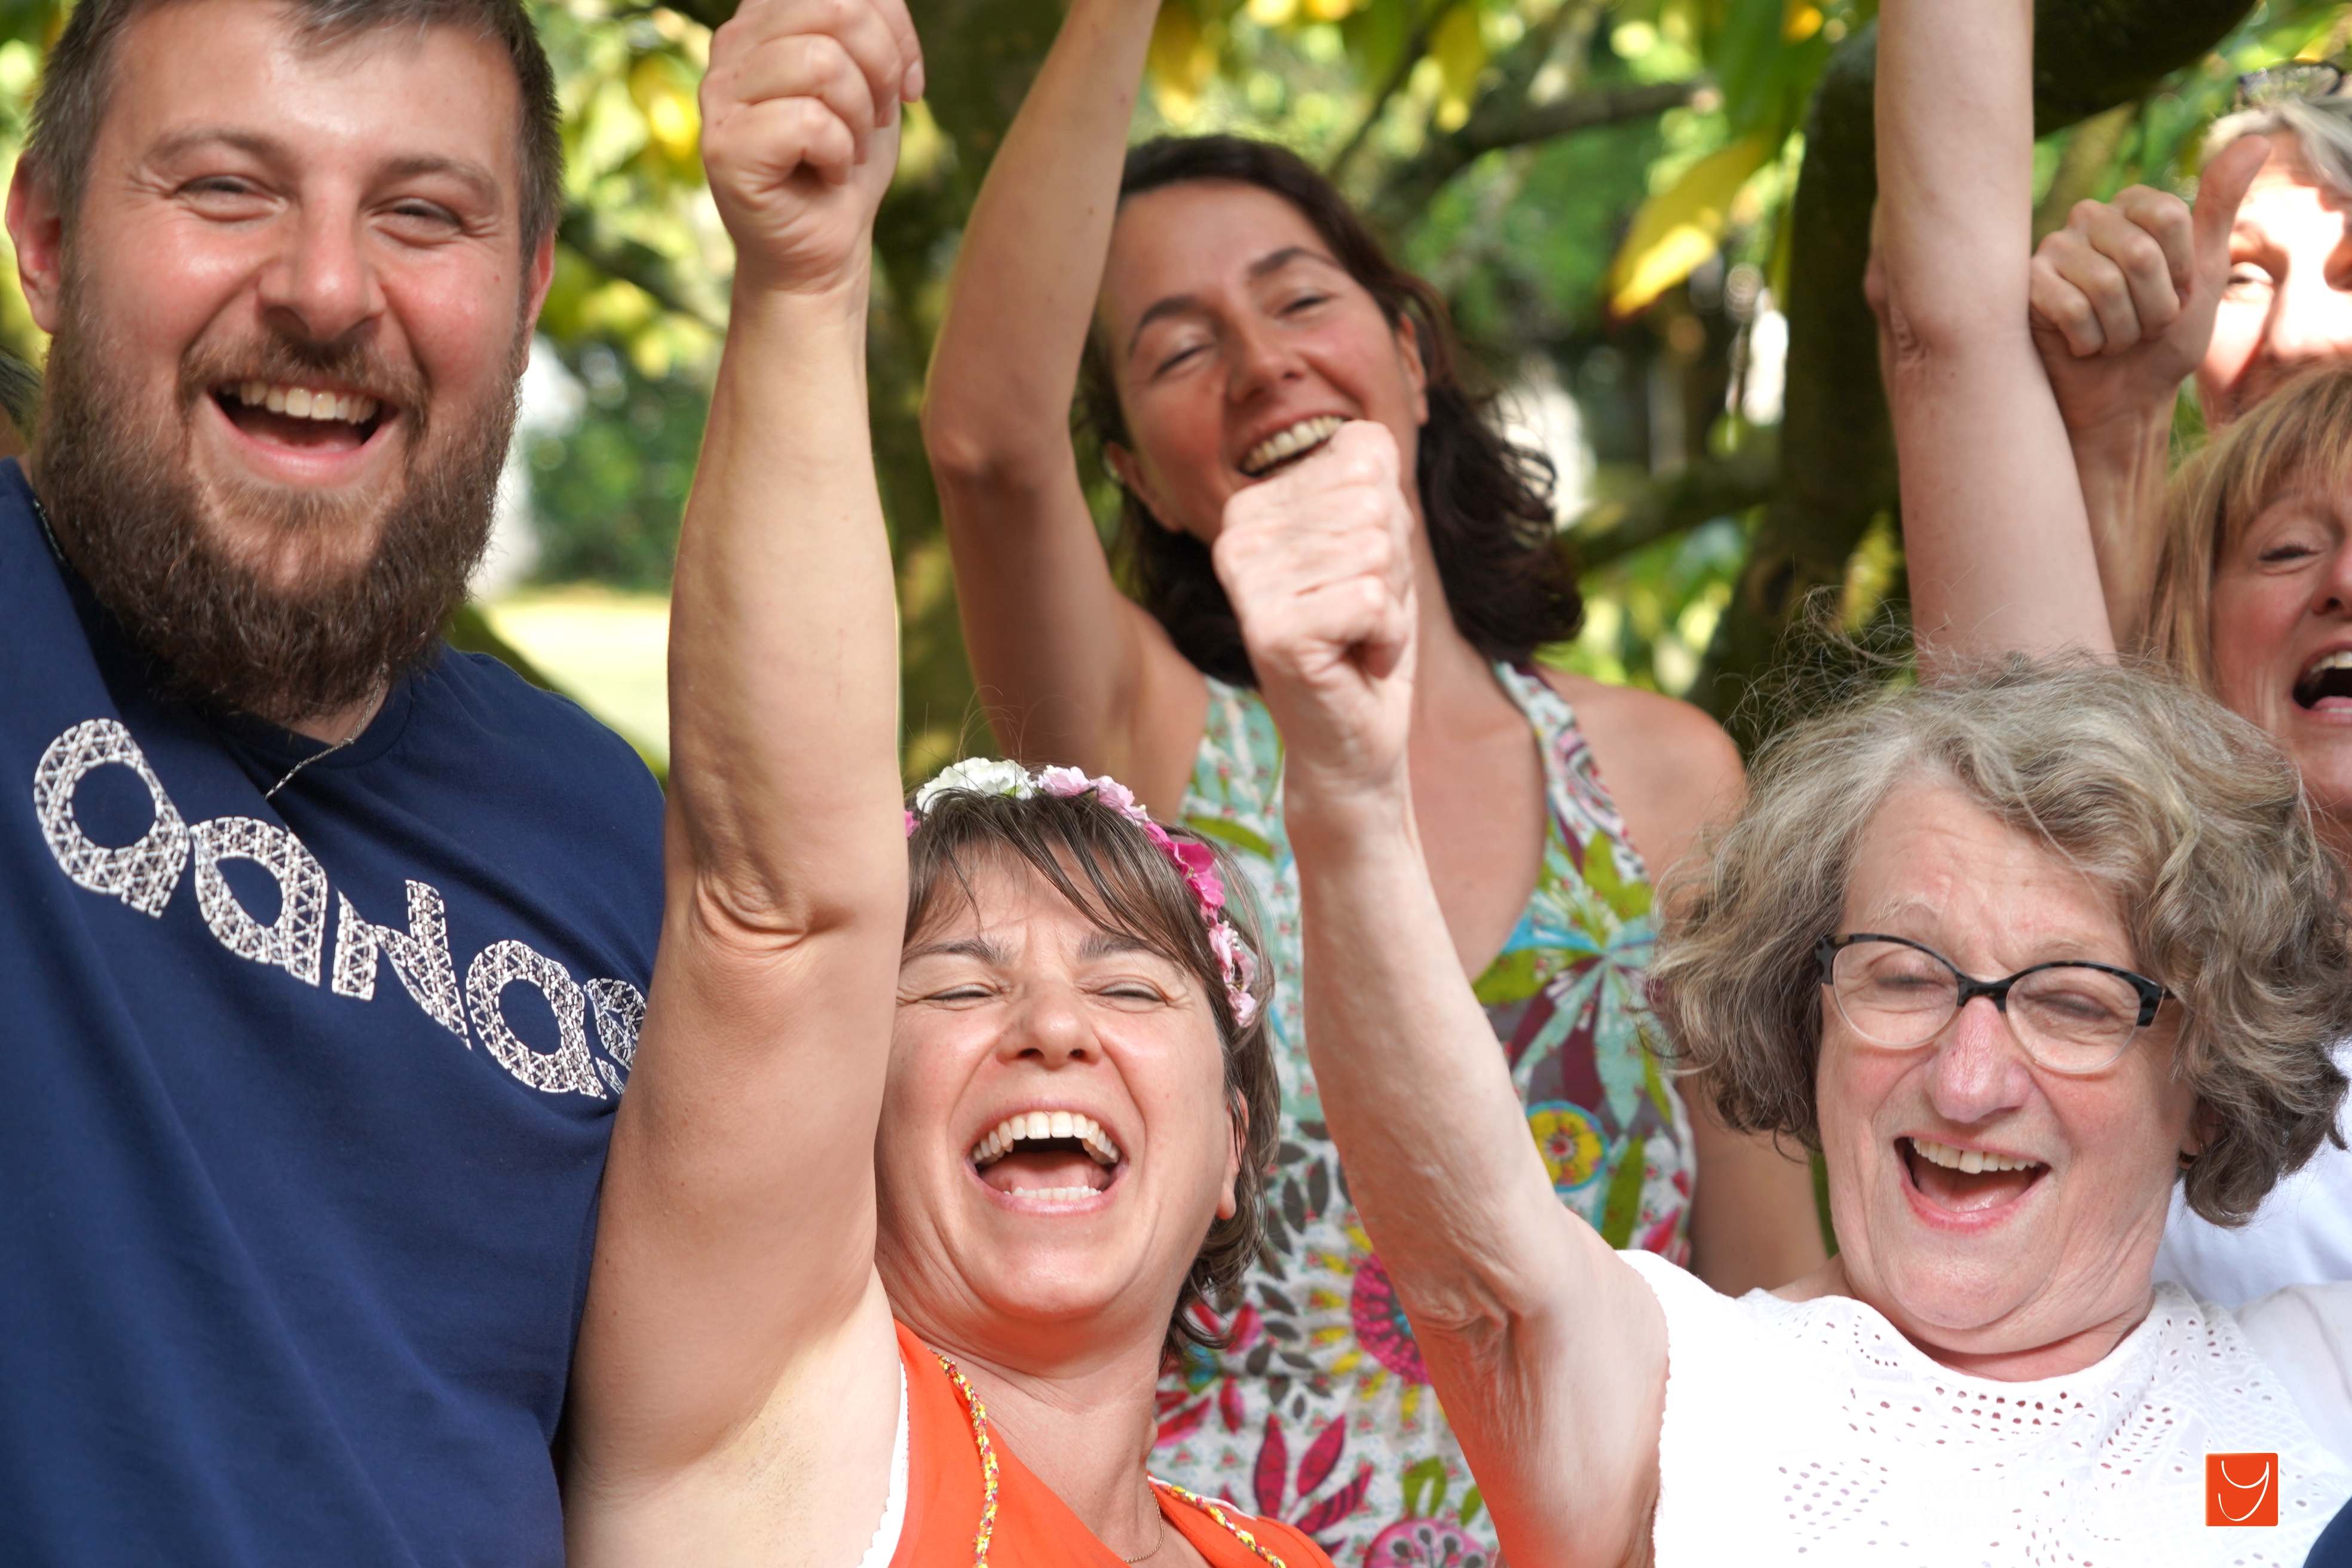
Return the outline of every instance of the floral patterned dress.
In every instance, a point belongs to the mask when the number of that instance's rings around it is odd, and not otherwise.
[[[1270,1026],[1283,1089],[1283,1134],[1267,1192],[1270,1247],[1246,1282],[1224,1352],[1194,1351],[1161,1384],[1155,1474],[1289,1522],[1323,1543],[1340,1568],[1495,1568],[1492,1526],[1436,1401],[1410,1325],[1349,1201],[1301,1037],[1299,889],[1280,809],[1281,743],[1257,695],[1212,680],[1209,717],[1183,813],[1187,825],[1229,847],[1253,886],[1276,978]],[[1654,945],[1651,889],[1567,702],[1532,670],[1496,665],[1496,678],[1528,719],[1544,762],[1549,824],[1538,882],[1510,938],[1476,984],[1559,1197],[1618,1247],[1638,1247],[1685,1263],[1694,1155],[1687,1111],[1646,1044],[1645,969]]]

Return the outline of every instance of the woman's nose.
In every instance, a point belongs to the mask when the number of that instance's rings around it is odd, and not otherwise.
[[[1056,984],[1029,987],[997,1043],[1000,1056],[1009,1060],[1031,1059],[1050,1068],[1091,1059],[1099,1049],[1093,1025],[1081,998],[1068,986]]]
[[[1237,325],[1231,333],[1233,372],[1228,384],[1229,395],[1237,402],[1246,401],[1267,388],[1301,374],[1303,368],[1292,343],[1269,323],[1251,321]]]
[[[2032,1087],[2023,1048],[2013,1033],[2011,1022],[1989,996],[1978,996],[1960,1008],[1937,1038],[1936,1053],[1928,1066],[1930,1102],[1939,1115],[1958,1124],[1971,1124],[2022,1104]]]
[[[2318,584],[2317,602],[2313,608],[2317,615],[2340,616],[2352,609],[2352,536],[2337,542],[2325,563]]]

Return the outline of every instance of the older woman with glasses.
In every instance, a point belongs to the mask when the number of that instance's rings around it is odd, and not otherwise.
[[[1321,568],[1287,591],[1227,579],[1289,762],[1287,803],[1304,900],[1307,1040],[1351,1187],[1513,1563],[2297,1563],[2352,1489],[2352,1403],[2340,1354],[2352,1287],[2311,1287],[2242,1315],[2204,1305],[2150,1274],[2173,1192],[2213,1220],[2242,1217],[2327,1137],[2346,1087],[2328,1044],[2352,1026],[2352,954],[2339,866],[2319,843],[2294,768],[2255,727],[2187,688],[2105,664],[2011,664],[1878,695],[1790,733],[1759,757],[1750,802],[1671,901],[1656,979],[1681,1065],[1710,1084],[1726,1124],[1820,1151],[1841,1252],[1811,1276],[1732,1300],[1655,1256],[1617,1251],[1554,1199],[1541,1152],[1503,1133],[1518,1114],[1508,1067],[1488,1047],[1476,998],[1436,938],[1444,927],[1417,839],[1404,745],[1414,668],[1403,516],[1376,479],[1380,432],[1350,426],[1343,445],[1229,508],[1219,561],[1262,529],[1318,527]],[[2276,1510],[2274,1530],[2207,1530],[2207,1454],[2277,1456],[2235,1470],[2212,1504],[2234,1519]],[[1905,0],[1886,0],[1889,47],[1904,38]]]
[[[2352,297],[2324,281],[2352,279],[2344,195],[2309,169],[2352,171],[2352,106],[2273,102],[2232,125],[2273,132],[2235,142],[2206,166],[2194,219],[2177,200],[2141,190],[2117,201],[2163,214],[2164,245],[2144,234],[2114,241],[2127,268],[2074,274],[2089,292],[2059,316],[2075,322],[2087,310],[2113,330],[2097,359],[2038,353],[2026,312],[2053,310],[2052,252],[2028,263],[2032,188],[2030,15],[2016,0],[1902,18],[1884,32],[1879,60],[1878,291],[1900,470],[1908,577],[1923,658],[1979,658],[2011,650],[2136,647],[2176,668],[2272,735],[2296,764],[2326,837],[2340,855],[2352,848]],[[2216,1226],[2186,1204],[2176,1205],[2157,1271],[2209,1300],[2243,1302],[2285,1285],[2352,1279],[2352,1154],[2327,1147],[2247,1224]],[[2136,503],[2120,512],[2096,458],[2068,427],[2088,394],[2105,397],[2135,381],[2168,410],[2174,387],[2193,368],[2210,416],[2231,421],[2166,488],[2158,516]],[[2197,356],[2236,333],[2240,367],[2224,376]],[[2297,147],[2303,184],[2256,175]],[[2256,89],[2326,87],[2326,73],[2296,72]],[[2134,302],[2157,335],[2143,342],[2121,323]],[[2156,419],[2152,472],[2161,476],[2166,418]],[[2336,359],[2277,385],[2304,358]],[[2303,215],[2288,245],[2282,202]],[[2255,325],[2268,345],[2247,360]]]
[[[2121,1056],[2137,1032],[2151,1024],[2168,993],[2160,984],[2128,970],[2093,962],[2042,963],[1994,981],[1969,977],[1932,947],[1898,935],[1862,932],[1820,939],[1813,956],[1846,1024],[1872,1044],[1904,1049],[1929,1042],[1969,1001],[1984,996],[2005,1015],[2023,1050],[2050,1070],[2072,1074],[2098,1072]]]

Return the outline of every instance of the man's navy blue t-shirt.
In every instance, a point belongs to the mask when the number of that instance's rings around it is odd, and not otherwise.
[[[142,659],[49,546],[16,465],[0,464],[0,1561],[11,1564],[533,1568],[562,1560],[552,1441],[583,1295],[609,1122],[632,1056],[659,921],[660,793],[638,757],[578,709],[487,659],[445,651],[397,686],[361,738],[336,752],[259,722],[215,720],[154,696]]]

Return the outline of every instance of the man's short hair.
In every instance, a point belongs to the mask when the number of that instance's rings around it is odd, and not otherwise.
[[[304,45],[322,49],[377,29],[455,26],[503,45],[516,73],[520,108],[517,153],[521,177],[520,216],[527,251],[553,231],[561,210],[562,180],[561,114],[552,69],[520,0],[280,0]],[[47,185],[69,227],[78,209],[110,93],[113,54],[120,36],[136,17],[172,0],[79,0],[46,61],[23,156]]]

